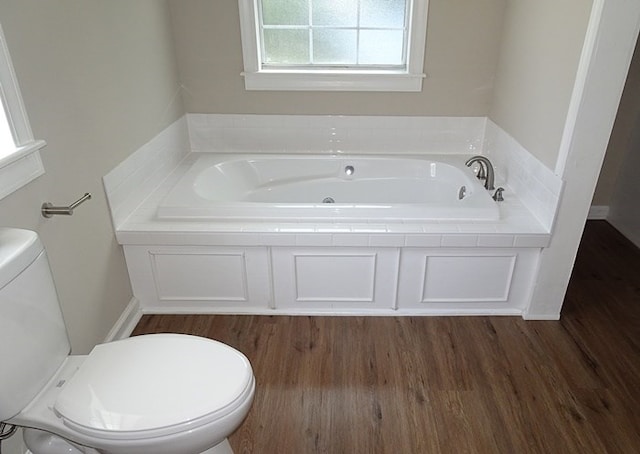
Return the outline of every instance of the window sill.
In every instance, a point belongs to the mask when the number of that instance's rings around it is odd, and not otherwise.
[[[422,81],[426,75],[422,74],[361,72],[318,71],[313,73],[305,71],[263,70],[256,72],[243,72],[246,90],[299,91],[367,91],[390,92],[418,92],[422,90]]]
[[[38,139],[20,147],[13,153],[0,159],[0,199],[5,197],[14,192],[44,173],[44,169],[40,155],[39,150],[45,146],[46,142]]]

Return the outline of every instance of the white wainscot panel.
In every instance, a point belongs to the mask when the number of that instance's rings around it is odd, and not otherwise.
[[[176,300],[200,300],[247,301],[249,297],[247,285],[246,258],[244,252],[232,253],[222,253],[199,252],[182,254],[168,253],[150,253],[157,291],[160,299],[165,301]]]
[[[266,248],[187,247],[126,247],[125,251],[134,289],[134,293],[144,307],[176,308],[182,311],[203,306],[219,309],[240,310],[252,308],[265,308],[269,306],[270,294],[268,259]],[[135,273],[138,277],[133,279]]]
[[[421,302],[427,303],[431,302],[504,301],[508,299],[516,256],[425,256],[423,287]]]
[[[480,306],[484,309],[498,309],[507,307],[519,311],[528,304],[528,296],[537,258],[535,251],[504,249],[462,252],[458,250],[442,251],[423,249],[405,249],[401,259],[398,295],[398,304],[400,308],[427,308],[472,309]]]
[[[317,248],[273,248],[272,255],[274,294],[277,308],[287,308],[295,310],[335,309],[347,311],[385,308],[390,309],[395,307],[395,300],[399,251],[395,249],[360,249],[336,250]]]

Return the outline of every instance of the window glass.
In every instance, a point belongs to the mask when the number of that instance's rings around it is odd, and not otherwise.
[[[352,65],[357,63],[357,32],[354,30],[329,29],[321,29],[313,31],[313,64],[339,64]]]
[[[422,87],[426,37],[428,0],[238,0],[239,8],[244,69],[242,73],[246,90],[376,91],[421,91]]]
[[[308,0],[267,0],[261,2],[262,20],[265,25],[307,25],[309,14],[308,7]]]
[[[404,42],[404,35],[401,31],[389,30],[362,30],[360,34],[359,59],[359,64],[402,65],[405,63],[403,50]]]
[[[309,37],[306,30],[290,29],[268,29],[264,31],[264,49],[265,63],[292,64],[308,64],[310,59],[309,50]]]
[[[0,159],[11,154],[15,152],[16,147],[14,141],[14,140],[4,108],[0,109]]]
[[[12,193],[44,173],[42,162],[38,151],[47,144],[41,140],[34,140],[11,61],[7,44],[1,26],[0,28],[0,159],[0,199]]]
[[[313,0],[312,5],[312,24],[315,26],[336,26],[357,27],[358,23],[358,2],[353,0]]]
[[[406,4],[405,0],[360,0],[361,4],[360,25],[363,27],[401,28],[405,25],[406,8]]]
[[[259,0],[262,13],[262,21],[259,25],[263,46],[262,64],[275,67],[293,65],[311,66],[315,65],[332,66],[370,67],[391,65],[401,67],[406,63],[408,20],[406,12],[408,0]]]

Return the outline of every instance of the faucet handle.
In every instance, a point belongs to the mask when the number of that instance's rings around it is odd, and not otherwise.
[[[504,201],[503,195],[504,189],[503,187],[498,187],[500,188],[497,188],[493,196],[492,197],[496,202],[500,202]]]

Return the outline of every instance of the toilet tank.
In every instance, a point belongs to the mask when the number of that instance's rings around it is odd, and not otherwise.
[[[31,401],[58,369],[70,352],[70,346],[46,254],[37,234],[28,230],[8,228],[0,228],[0,347],[3,352],[0,367],[0,422],[16,415]]]

